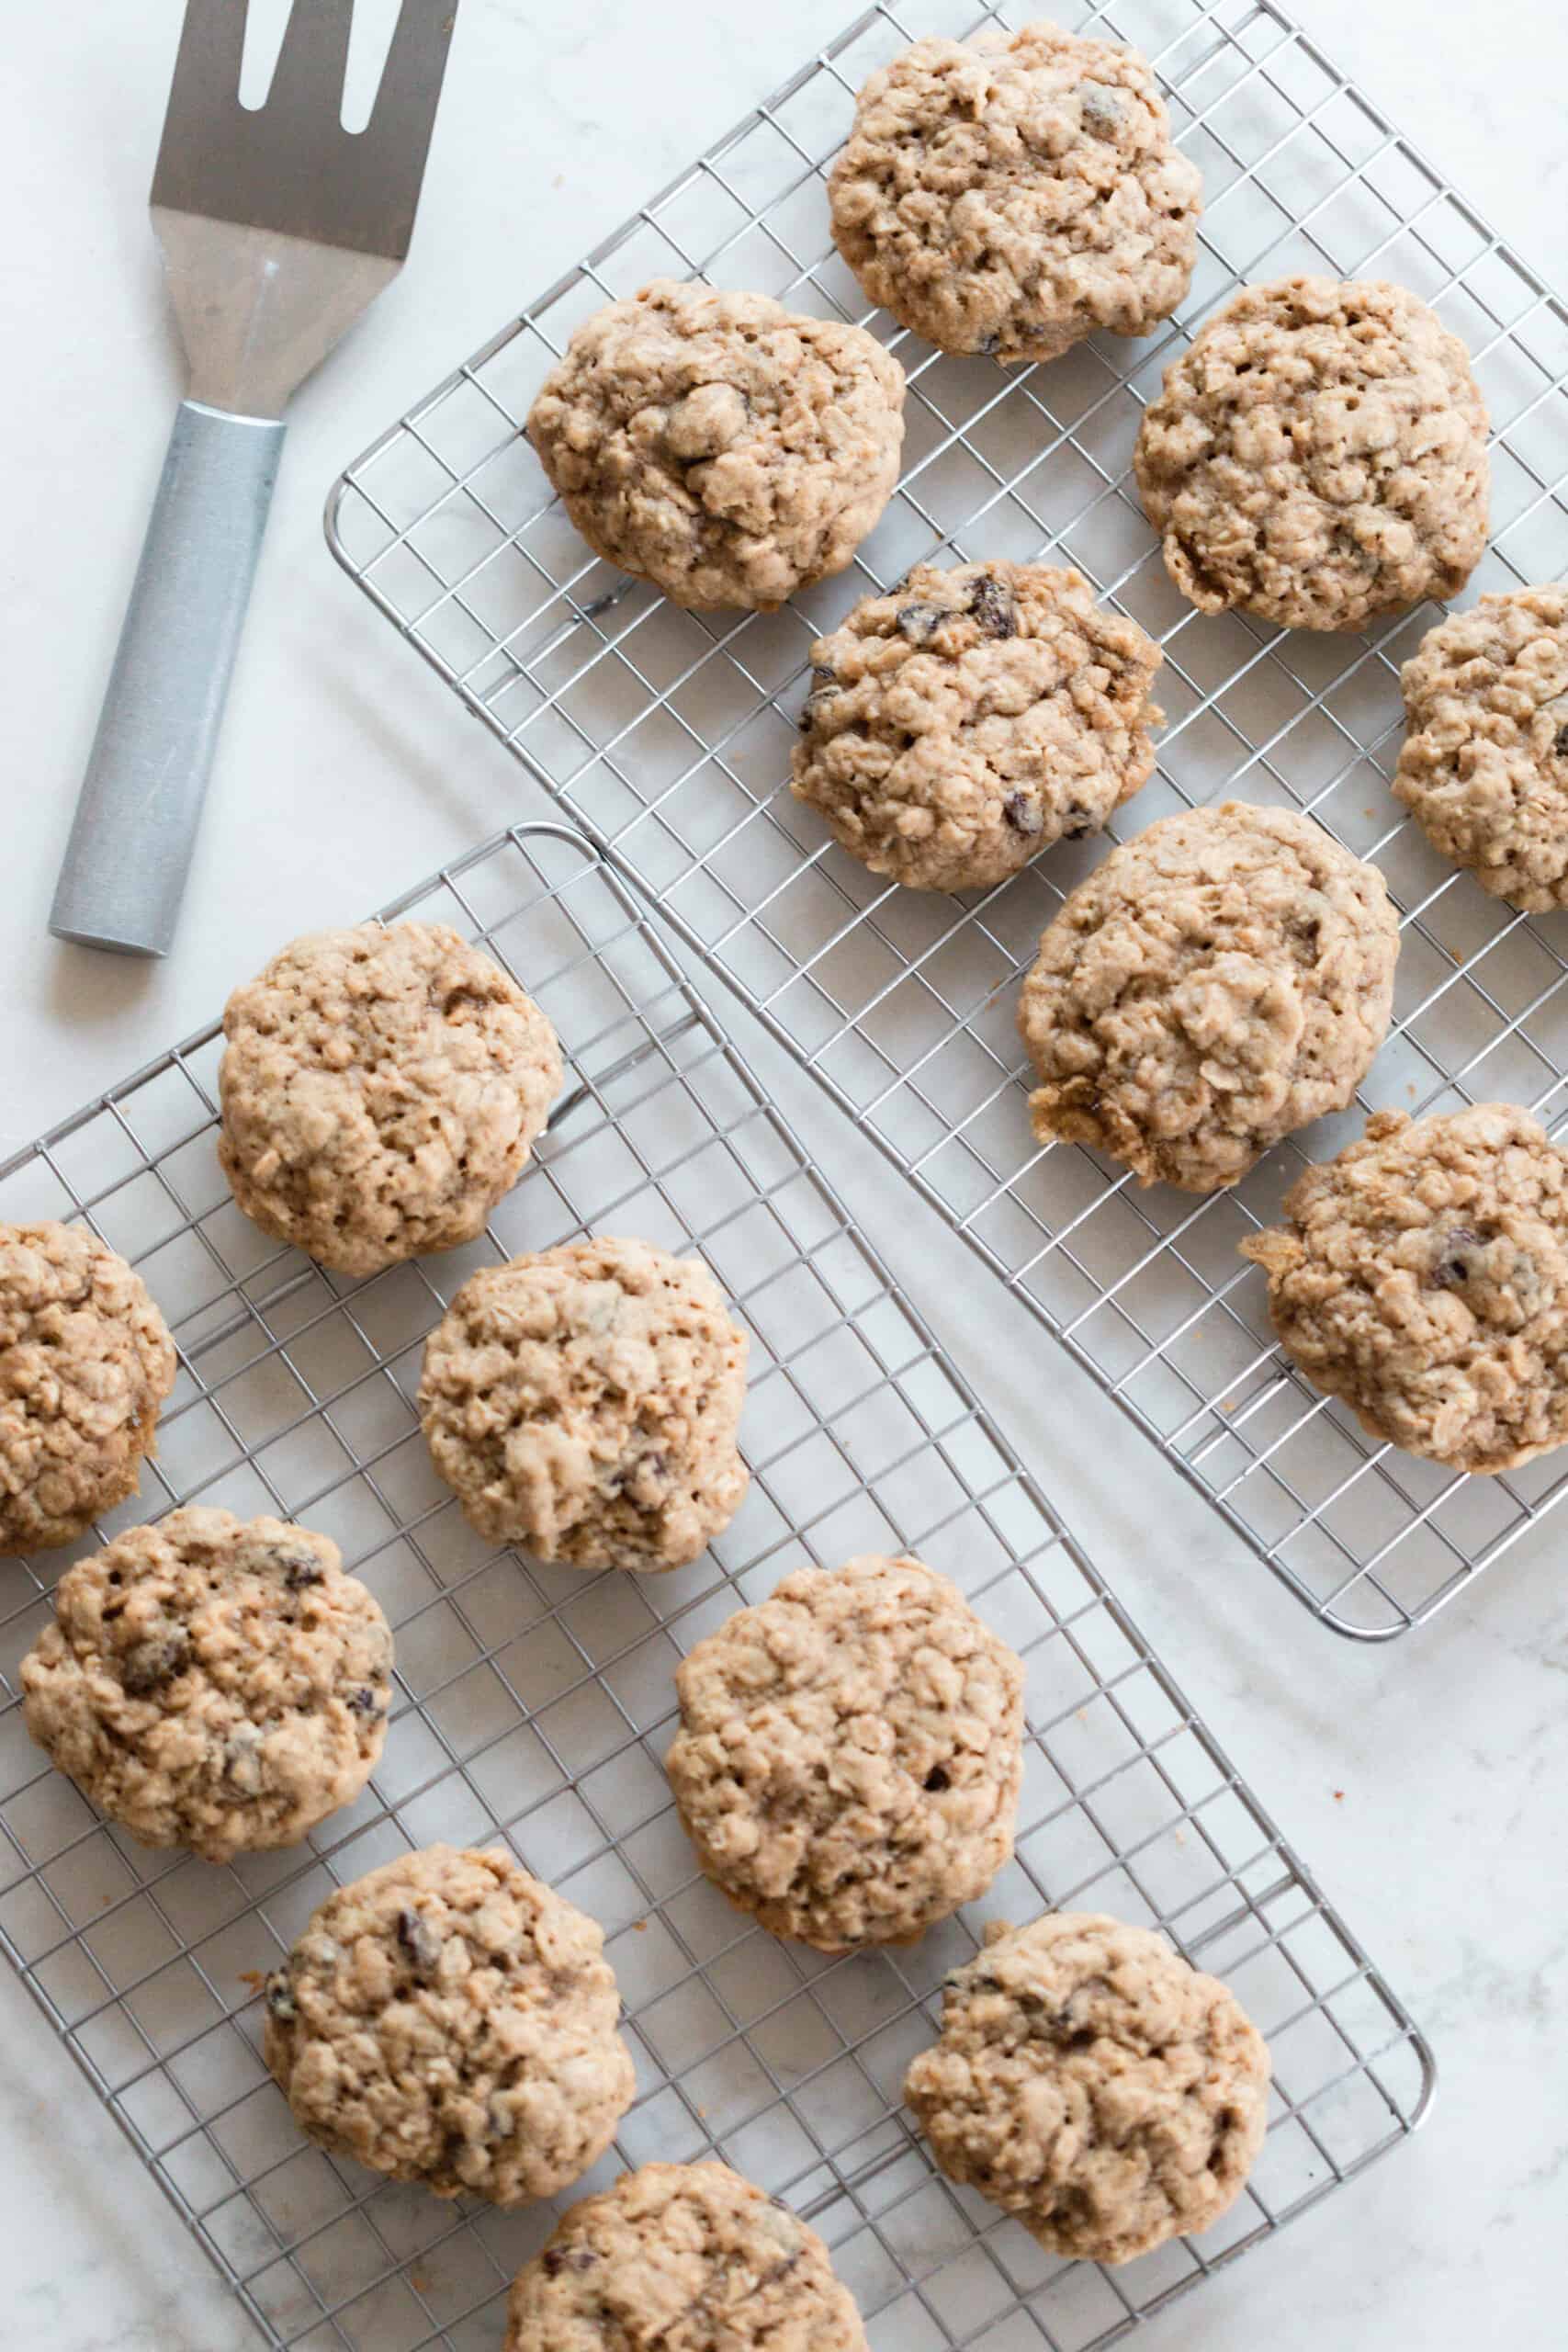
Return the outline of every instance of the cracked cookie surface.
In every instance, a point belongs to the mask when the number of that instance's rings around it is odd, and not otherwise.
[[[72,1541],[138,1489],[141,1463],[152,1453],[159,1408],[175,1385],[176,1351],[162,1316],[137,1273],[86,1227],[44,1222],[0,1227],[0,1555],[17,1555]]]
[[[353,1277],[472,1239],[521,1174],[563,1079],[559,1050],[551,1023],[499,965],[448,927],[408,922],[387,928],[373,923],[298,938],[230,998],[224,1018],[220,1157],[240,1207],[270,1237],[298,1246],[320,1263]]]
[[[874,73],[859,94],[853,130],[829,178],[834,242],[866,294],[906,326],[952,354],[984,354],[1005,363],[1051,359],[1096,329],[1142,336],[1178,307],[1192,277],[1202,183],[1197,166],[1172,147],[1168,114],[1147,61],[1134,50],[1077,36],[1042,20],[1013,33],[993,28],[971,41],[923,40]]]
[[[1539,913],[1568,904],[1568,594],[1557,586],[1484,595],[1472,611],[1449,616],[1431,629],[1400,673],[1408,727],[1392,788],[1438,851],[1474,873],[1483,888],[1519,909]]]
[[[1058,839],[1093,832],[1147,780],[1156,762],[1149,729],[1162,719],[1149,695],[1161,653],[1134,621],[1097,605],[1089,583],[1075,571],[995,561],[944,569],[919,565],[892,594],[865,600],[812,650],[813,673],[793,763],[795,796],[819,809],[840,845],[874,871],[916,889],[958,890],[998,884]]]
[[[149,1847],[186,1846],[209,1861],[299,1843],[317,1822],[357,1796],[381,1752],[391,1694],[392,1638],[381,1610],[362,1582],[343,1571],[337,1548],[325,1535],[267,1517],[243,1522],[225,1510],[189,1507],[127,1532],[64,1574],[55,1596],[56,1614],[21,1666],[24,1719],[32,1736],[94,1804]]]
[[[1399,936],[1397,916],[1379,871],[1345,850],[1314,820],[1290,811],[1232,802],[1166,817],[1113,851],[1067,899],[1043,935],[1038,957],[1023,984],[1018,1023],[1041,1080],[1028,1105],[1038,1139],[1083,1143],[1125,1161],[1145,1183],[1159,1180],[1199,1193],[1235,1183],[1280,1136],[1349,1102],[1388,1029]]]
[[[640,1241],[604,1238],[576,1241],[478,1272],[463,1285],[426,1346],[418,1406],[434,1463],[479,1533],[579,1567],[662,1571],[695,1559],[739,1509],[750,1477],[736,1448],[749,1343],[707,1267]]]
[[[302,2131],[328,2148],[400,2180],[418,2182],[445,2198],[470,2192],[504,2206],[554,2194],[578,2178],[602,2155],[636,2090],[632,2060],[617,2030],[621,2001],[598,1925],[501,1851],[436,1846],[402,1856],[334,1893],[315,1913],[284,1964],[266,1979],[265,2057]]]
[[[1139,429],[1134,470],[1172,581],[1202,611],[1241,610],[1267,621],[1316,631],[1354,630],[1429,596],[1441,602],[1458,593],[1485,549],[1490,481],[1486,413],[1464,346],[1416,296],[1395,284],[1303,277],[1241,288],[1173,362]]]
[[[903,434],[904,374],[897,360],[863,328],[791,312],[769,297],[660,278],[631,299],[611,303],[580,325],[535,400],[526,431],[575,527],[597,554],[685,606],[774,608],[797,591],[842,569],[879,518],[897,481]]]
[[[1208,2229],[1239,2195],[1265,2136],[1270,2066],[1267,2046],[1227,1986],[1190,1967],[1159,1934],[1099,1915],[1051,1914],[1019,1930],[996,1924],[982,1952],[946,1979],[942,2040],[911,2062],[904,2089],[943,2172],[1012,2213],[1049,2251],[1076,2258],[1123,2263],[1174,2236]]]
[[[1484,1104],[1411,1122],[1398,1112],[1375,1114],[1362,1137],[1328,1162],[1307,1169],[1285,1198],[1283,1225],[1248,1238],[1242,1250],[1266,1270],[1272,1323],[1284,1349],[1315,1387],[1348,1402],[1372,1435],[1461,1470],[1495,1474],[1568,1440],[1568,1158],[1528,1113],[1512,1105]]]
[[[716,2161],[689,2165],[649,2164],[624,2175],[610,2190],[574,2205],[542,2252],[521,2269],[512,2290],[504,2352],[865,2352],[865,2335],[852,2297],[834,2274],[822,2239],[783,2204]]]
[[[678,1808],[706,1874],[768,1929],[828,1951],[909,1940],[985,1890],[1010,1859],[1022,1771],[1023,1668],[1017,1656],[980,1621],[953,1584],[910,1556],[864,1555],[834,1571],[805,1569],[786,1577],[767,1601],[739,1612],[694,1648],[676,1671],[682,1725],[666,1761]]]

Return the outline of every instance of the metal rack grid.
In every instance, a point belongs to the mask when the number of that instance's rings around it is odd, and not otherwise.
[[[1372,1105],[1425,1108],[1498,1095],[1556,1114],[1568,1051],[1568,930],[1515,915],[1435,856],[1387,792],[1402,723],[1396,669],[1433,616],[1430,607],[1372,639],[1312,638],[1194,613],[1170,585],[1128,476],[1138,416],[1172,354],[1239,280],[1300,268],[1391,275],[1426,296],[1471,346],[1495,424],[1494,541],[1475,589],[1552,577],[1568,560],[1561,474],[1568,435],[1568,313],[1268,0],[1114,0],[1051,13],[1144,46],[1165,82],[1183,147],[1203,165],[1208,198],[1199,269],[1178,323],[1142,345],[1100,336],[1047,367],[1010,372],[937,355],[871,312],[829,243],[823,179],[866,71],[913,36],[1038,14],[1032,0],[976,13],[968,0],[894,0],[874,9],[371,447],[336,487],[328,528],[337,558],[478,716],[660,899],[664,913],[1314,1611],[1341,1633],[1383,1639],[1429,1616],[1562,1495],[1568,1476],[1551,1461],[1490,1481],[1457,1477],[1381,1447],[1292,1374],[1272,1344],[1261,1272],[1243,1270],[1235,1245],[1270,1216],[1303,1160],[1336,1150]],[[1394,1029],[1349,1118],[1322,1123],[1219,1199],[1138,1190],[1116,1164],[1031,1137],[1012,999],[1041,930],[1102,845],[1063,843],[999,890],[953,899],[895,890],[825,842],[821,821],[789,797],[788,753],[811,638],[931,555],[1030,558],[1069,559],[1163,644],[1161,771],[1110,830],[1121,839],[1165,812],[1233,792],[1305,808],[1383,868],[1404,920]],[[909,375],[905,481],[852,570],[772,616],[688,616],[585,555],[517,429],[543,372],[581,316],[658,273],[694,271],[869,324],[897,347]]]
[[[372,1788],[298,1849],[220,1867],[134,1848],[31,1748],[13,1697],[17,1661],[47,1617],[57,1561],[34,1561],[0,1634],[0,1941],[129,2138],[275,2346],[494,2352],[506,2279],[553,2226],[553,2210],[450,2206],[333,2159],[300,2140],[258,2057],[260,1979],[330,1889],[412,1844],[497,1838],[604,1922],[637,2063],[638,2096],[591,2188],[624,2165],[716,2152],[817,2220],[882,2352],[966,2345],[1006,2320],[1008,2343],[1088,2352],[1259,2241],[1416,2128],[1431,2091],[1430,2056],[1411,2022],[936,1345],[686,984],[628,888],[582,840],[552,824],[500,836],[389,910],[453,922],[511,965],[554,1018],[569,1054],[569,1082],[535,1159],[480,1244],[349,1285],[263,1238],[229,1200],[214,1153],[215,1028],[163,1058],[0,1170],[0,1217],[80,1216],[138,1263],[177,1334],[181,1374],[141,1498],[112,1526],[194,1498],[299,1517],[333,1535],[395,1624],[399,1695]],[[662,1775],[677,1657],[741,1601],[762,1597],[792,1565],[915,1548],[954,1577],[1025,1658],[1031,1736],[1017,1858],[985,1901],[908,1951],[829,1960],[773,1939],[733,1911],[695,1870]],[[1270,2131],[1251,2189],[1215,2231],[1114,2274],[1048,2259],[1017,2225],[939,2181],[897,2103],[903,2064],[930,2036],[942,1973],[970,1953],[986,1916],[1029,1917],[1055,1903],[1164,1924],[1185,1951],[1227,1976],[1271,2040],[1277,2068]],[[660,1578],[552,1570],[477,1540],[429,1466],[411,1403],[425,1332],[474,1265],[593,1228],[701,1249],[753,1335],[743,1443],[754,1484],[738,1517],[702,1563]]]

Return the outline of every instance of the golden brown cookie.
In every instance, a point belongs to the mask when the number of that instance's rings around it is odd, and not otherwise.
[[[1241,1245],[1268,1272],[1270,1316],[1284,1350],[1317,1388],[1348,1402],[1369,1431],[1410,1452],[1472,1472],[1498,1473],[1568,1439],[1568,1158],[1527,1112],[1508,1104],[1483,1104],[1412,1123],[1398,1112],[1374,1114],[1362,1136],[1327,1163],[1308,1168],[1285,1198],[1283,1222]]]
[[[1010,1858],[1022,1770],[1023,1669],[1019,1657],[981,1622],[952,1582],[909,1556],[864,1555],[832,1572],[807,1568],[787,1576],[766,1602],[741,1611],[694,1647],[676,1672],[682,1725],[666,1761],[678,1808],[706,1874],[772,1931],[829,1951],[908,1941],[985,1891]]]
[[[301,2129],[329,2150],[447,2198],[472,2192],[504,2207],[554,2194],[577,2179],[602,2155],[636,2090],[633,2063],[617,2030],[621,2001],[598,1925],[516,1864],[505,1850],[474,1851],[440,1845],[402,1856],[335,1892],[316,1911],[285,1962],[266,1979],[265,2057]]]
[[[1088,582],[1075,571],[992,561],[944,569],[918,566],[891,595],[868,599],[812,649],[813,674],[794,759],[794,793],[823,814],[840,844],[871,869],[910,888],[943,890],[987,888],[1005,879],[1057,840],[1093,832],[1149,778],[1156,761],[1149,729],[1162,719],[1149,695],[1161,653],[1136,623],[1097,604]]]
[[[800,589],[843,568],[879,518],[897,481],[903,431],[903,369],[873,336],[855,326],[794,313],[769,297],[660,278],[630,300],[613,302],[580,325],[537,395],[526,424],[530,439],[577,529],[597,554],[685,606],[773,608]]]
[[[1265,2136],[1270,2069],[1268,2047],[1226,1986],[1190,1967],[1160,1935],[1100,1915],[1051,1914],[1019,1930],[996,1923],[981,1953],[947,1978],[941,2041],[909,2065],[904,2089],[942,2170],[1013,2214],[1051,2253],[1115,2264],[1127,2261],[1174,2236],[1207,2230],[1239,2196]]]
[[[1353,630],[1426,598],[1448,599],[1461,587],[1485,549],[1490,481],[1485,410],[1464,346],[1416,296],[1395,284],[1300,277],[1240,289],[1167,369],[1162,391],[1145,413],[1134,461],[1145,506],[1177,587],[1203,611],[1238,610],[1285,626],[1321,631]]]
[[[240,1206],[265,1231],[340,1272],[362,1277],[401,1260],[471,1241],[522,1172],[562,1080],[560,1052],[550,1022],[497,963],[447,927],[406,922],[388,928],[373,923],[298,938],[230,998],[224,1018],[220,1157]]]
[[[337,1548],[325,1535],[267,1517],[243,1522],[225,1510],[190,1507],[128,1532],[66,1572],[56,1592],[56,1616],[21,1665],[24,1718],[33,1737],[96,1804],[149,1847],[187,1846],[209,1861],[299,1843],[315,1824],[358,1795],[381,1753],[391,1695],[392,1639],[382,1611],[364,1584],[343,1571]]]
[[[696,1558],[738,1510],[750,1480],[734,1442],[744,1398],[748,1343],[707,1267],[634,1239],[583,1239],[477,1272],[462,1287],[426,1345],[418,1407],[434,1463],[479,1533],[581,1568],[668,1569]]]
[[[866,2339],[853,2300],[834,2275],[824,2242],[782,2203],[716,2161],[693,2165],[649,2164],[623,2176],[609,2191],[579,2203],[569,2211],[542,2252],[522,2268],[513,2286],[503,2352],[865,2352]]]
[[[1401,672],[1407,729],[1393,782],[1394,794],[1415,816],[1435,848],[1475,875],[1483,888],[1518,908],[1539,913],[1568,904],[1568,591],[1550,586],[1484,596],[1472,610],[1449,616],[1431,629]]]
[[[20,1555],[71,1541],[139,1488],[141,1464],[151,1453],[160,1407],[175,1384],[178,1361],[166,1325],[142,1283],[127,1262],[84,1227],[45,1222],[0,1227],[0,1555]]]
[[[1274,1141],[1350,1100],[1388,1029],[1399,936],[1396,913],[1379,871],[1345,850],[1314,820],[1291,811],[1231,802],[1167,817],[1115,849],[1069,897],[1045,932],[1020,1000],[1019,1026],[1040,1078],[1028,1107],[1039,1139],[1085,1143],[1127,1162],[1145,1183],[1161,1180],[1201,1193],[1236,1182]]]
[[[920,40],[875,72],[859,94],[853,130],[829,178],[835,243],[869,298],[945,352],[985,354],[1005,363],[1052,359],[1097,329],[1142,336],[1176,309],[1191,280],[1201,202],[1201,173],[1171,145],[1168,117],[1148,62],[1137,51],[1037,21],[1014,33],[992,27],[969,42],[942,38]]]

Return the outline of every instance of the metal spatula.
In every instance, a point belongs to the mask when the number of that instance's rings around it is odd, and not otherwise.
[[[162,956],[172,938],[284,439],[283,410],[291,394],[399,270],[408,251],[457,0],[404,0],[369,126],[350,135],[340,122],[354,0],[296,0],[265,107],[244,109],[238,96],[249,0],[188,0],[151,202],[190,370],[189,394],[179,408],[50,920],[56,936],[126,953]]]

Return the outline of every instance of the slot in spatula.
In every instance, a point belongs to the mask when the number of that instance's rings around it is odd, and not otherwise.
[[[295,0],[268,98],[257,110],[238,98],[249,0],[188,0],[150,206],[189,365],[189,392],[178,411],[55,897],[50,927],[57,936],[126,953],[162,956],[172,938],[276,473],[288,397],[400,268],[409,246],[458,0],[404,0],[373,112],[362,132],[345,132],[341,117],[354,0]]]

